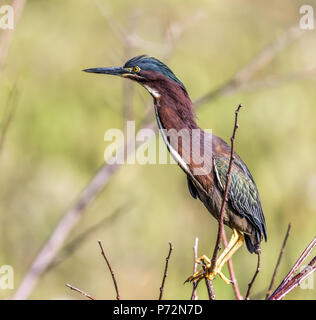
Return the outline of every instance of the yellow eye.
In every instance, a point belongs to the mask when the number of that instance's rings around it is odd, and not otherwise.
[[[140,70],[141,69],[137,66],[134,66],[133,68],[133,72],[138,73]]]

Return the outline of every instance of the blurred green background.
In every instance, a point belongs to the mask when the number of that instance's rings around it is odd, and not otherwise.
[[[162,59],[169,52],[168,65],[184,83],[193,101],[227,81],[267,45],[300,19],[299,9],[302,4],[312,4],[316,9],[316,2],[287,0],[277,1],[226,0],[154,1],[143,0],[123,1],[60,0],[48,1],[28,0],[15,29],[11,45],[0,75],[0,92],[2,128],[8,104],[16,104],[0,153],[0,264],[13,265],[16,289],[39,250],[65,212],[104,162],[103,155],[106,144],[103,139],[106,129],[124,127],[122,101],[123,80],[82,73],[83,68],[122,65],[127,59],[137,54],[145,53]],[[97,240],[101,239],[116,275],[122,299],[157,299],[169,240],[175,246],[170,262],[164,297],[170,299],[190,299],[192,286],[182,282],[192,273],[194,239],[199,236],[199,254],[211,254],[216,238],[217,224],[200,202],[190,198],[183,172],[174,165],[126,165],[119,169],[105,189],[89,207],[67,239],[66,246],[92,226],[97,226],[65,260],[63,249],[57,257],[62,261],[42,275],[31,295],[31,299],[80,299],[84,298],[64,286],[69,282],[99,299],[114,299],[115,294],[111,277],[100,254]],[[268,230],[268,242],[262,244],[262,269],[253,288],[253,298],[263,298],[268,287],[288,223],[292,222],[292,229],[276,282],[280,282],[315,234],[316,189],[315,148],[316,135],[315,76],[305,79],[219,97],[198,109],[198,124],[229,141],[231,135],[235,108],[241,102],[245,107],[240,114],[236,150],[246,162],[256,181],[261,197]],[[281,76],[316,66],[316,30],[307,30],[305,34],[286,48],[253,78],[255,82],[270,76]],[[255,269],[257,256],[250,255],[244,246],[233,258],[236,275],[243,296]],[[133,118],[139,123],[145,112],[149,94],[136,85],[133,91]],[[234,299],[233,289],[217,278],[214,285],[217,299]],[[166,48],[166,29],[190,23],[170,47]],[[286,299],[316,299],[316,283],[313,290],[296,288]],[[133,32],[134,47],[128,48],[121,37],[121,32]],[[0,290],[0,299],[9,299],[16,290]],[[207,294],[203,283],[198,289],[199,299],[207,299]],[[104,222],[104,218],[112,216],[118,209],[121,213],[114,219]],[[11,4],[1,0],[0,4]],[[154,120],[154,112],[149,117]]]

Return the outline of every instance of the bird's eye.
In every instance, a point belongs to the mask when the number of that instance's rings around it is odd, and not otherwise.
[[[140,70],[141,69],[137,66],[134,66],[133,68],[133,72],[138,73]]]

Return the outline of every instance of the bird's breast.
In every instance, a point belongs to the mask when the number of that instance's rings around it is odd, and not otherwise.
[[[205,149],[202,159],[200,154],[201,136],[200,137],[201,132],[204,134],[200,129],[195,129],[197,134],[196,136],[191,128],[181,127],[176,119],[176,115],[172,109],[160,106],[156,100],[155,105],[155,114],[157,122],[162,138],[168,149],[171,155],[176,162],[194,183],[199,190],[208,193],[209,187],[210,177],[212,174],[212,151],[211,136],[204,136],[208,139],[201,146]]]

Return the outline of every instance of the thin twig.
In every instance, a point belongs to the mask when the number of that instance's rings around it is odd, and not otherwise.
[[[94,297],[87,293],[69,284],[66,284],[66,286],[72,290],[73,290],[77,292],[78,292],[84,296],[92,300],[97,300]]]
[[[193,273],[194,275],[197,271],[197,267],[198,263],[196,261],[198,257],[198,242],[199,240],[197,236],[195,239],[195,243],[193,248],[194,258],[193,269]],[[197,291],[196,293],[197,285],[197,281],[193,281],[193,288],[191,296],[191,300],[198,300]]]
[[[108,259],[107,258],[104,251],[101,240],[98,240],[98,241],[101,251],[102,256],[103,256],[106,263],[111,274],[114,285],[116,292],[116,299],[119,300],[120,300],[120,296],[118,287],[116,279],[113,271]]]
[[[235,158],[234,153],[234,146],[236,134],[238,127],[238,116],[240,109],[243,106],[240,104],[235,111],[235,120],[233,132],[231,139],[231,151],[229,164],[228,169],[226,176],[227,180],[226,181],[225,191],[221,206],[220,217],[216,242],[211,261],[211,268],[212,272],[215,269],[217,257],[219,252],[221,248],[221,242],[223,237],[224,231],[224,226],[223,221],[225,205],[227,201],[228,197],[228,192],[230,184],[231,171],[233,162]],[[210,300],[214,300],[215,296],[212,283],[209,279],[205,278],[206,285],[208,292]]]
[[[294,275],[316,246],[316,236],[305,249],[296,262],[287,275],[280,284],[277,288],[266,300],[279,300],[281,299],[298,285],[302,281],[309,275],[316,270],[316,266],[313,265],[316,263],[316,257],[313,258],[307,267],[302,270],[301,272],[294,276]],[[310,269],[305,269],[308,267]]]
[[[256,249],[257,259],[257,265],[256,270],[252,279],[248,285],[247,293],[246,294],[245,299],[248,300],[249,300],[250,296],[250,293],[253,285],[260,270],[261,255],[261,251],[260,247]]]
[[[269,287],[266,294],[266,300],[271,294],[272,290],[275,280],[277,274],[281,261],[285,248],[289,235],[291,227],[291,224],[289,223],[286,234],[284,238],[283,242],[279,255],[274,271]]]
[[[235,275],[234,269],[233,267],[232,258],[229,258],[228,262],[228,267],[232,284],[234,291],[235,296],[237,300],[243,300],[243,298],[240,292],[236,276]],[[223,242],[225,247],[227,247],[227,241],[225,231],[224,229],[223,236]]]
[[[228,197],[228,193],[230,184],[231,172],[233,162],[235,159],[234,151],[236,132],[239,126],[238,123],[238,116],[240,109],[242,106],[240,103],[239,105],[235,111],[235,120],[233,132],[231,139],[231,148],[230,159],[227,173],[226,174],[226,182],[225,191],[221,206],[220,215],[217,238],[211,262],[211,270],[213,271],[215,267],[216,263],[216,260],[221,247],[221,242],[224,228],[223,224],[224,212],[225,207]]]
[[[169,261],[172,251],[174,248],[171,243],[170,241],[169,244],[169,250],[168,254],[166,258],[165,269],[164,268],[164,273],[161,286],[160,289],[159,300],[162,300],[164,290],[165,282],[165,281],[167,277],[167,273]]]

